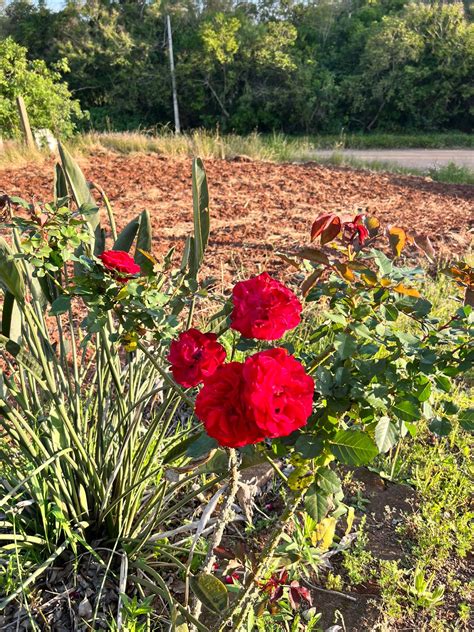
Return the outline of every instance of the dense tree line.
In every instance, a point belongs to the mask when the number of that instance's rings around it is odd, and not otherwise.
[[[89,110],[91,124],[96,128],[127,129],[169,123],[173,119],[165,18],[168,13],[172,21],[180,112],[184,127],[214,126],[239,132],[281,130],[288,132],[338,132],[342,130],[471,130],[474,116],[474,30],[468,6],[458,3],[425,3],[400,0],[260,0],[256,2],[229,0],[68,0],[62,9],[54,12],[42,2],[34,4],[27,0],[14,0],[1,8],[0,31],[27,49],[29,58],[44,60],[49,67],[61,67],[69,88],[84,110]]]

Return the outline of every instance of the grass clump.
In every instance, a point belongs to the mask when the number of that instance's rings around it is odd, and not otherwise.
[[[474,171],[465,166],[458,165],[453,162],[451,162],[446,165],[441,167],[435,168],[429,170],[429,176],[434,180],[440,182],[452,184],[465,184],[474,185]]]

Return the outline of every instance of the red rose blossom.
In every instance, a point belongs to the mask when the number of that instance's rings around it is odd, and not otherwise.
[[[273,340],[281,338],[285,332],[299,325],[302,305],[293,292],[265,272],[257,276],[236,284],[233,289],[233,310],[231,316],[231,327],[235,330],[240,332],[244,337],[265,340]]]
[[[139,265],[135,263],[134,259],[125,251],[113,250],[109,250],[103,252],[98,258],[100,259],[106,269],[117,274],[117,280],[124,283],[127,279],[125,275],[131,275],[140,273],[141,269]]]
[[[211,377],[207,379],[196,400],[195,413],[202,421],[208,435],[214,438],[223,446],[235,448],[262,441],[266,438],[273,438],[286,436],[306,424],[312,410],[314,383],[311,377],[306,374],[302,365],[282,347],[254,354],[243,363],[234,362],[220,366]]]
[[[196,399],[195,412],[204,425],[207,434],[217,440],[222,446],[233,447],[239,447],[262,441],[265,436],[251,418],[246,415],[242,395],[244,386],[242,380],[243,364],[238,362],[231,362],[220,366],[206,381]]]
[[[254,354],[246,359],[243,370],[244,390],[244,397],[247,410],[250,411],[256,424],[267,438],[272,438],[286,436],[306,424],[308,417],[311,415],[314,389],[314,380],[306,373],[302,364],[282,348],[275,348]]]
[[[179,335],[178,339],[171,342],[168,358],[175,381],[187,388],[195,386],[213,374],[216,370],[225,360],[226,352],[223,346],[217,342],[217,336],[212,333],[203,333],[196,329],[192,328]]]

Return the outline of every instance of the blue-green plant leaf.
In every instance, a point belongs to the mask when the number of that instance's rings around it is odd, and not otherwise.
[[[193,159],[192,174],[193,208],[194,230],[194,263],[191,271],[195,275],[202,263],[209,236],[209,197],[208,192],[207,179],[202,160],[199,158]]]

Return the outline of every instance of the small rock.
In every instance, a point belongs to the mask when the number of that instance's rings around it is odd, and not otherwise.
[[[86,597],[79,603],[78,610],[78,616],[82,618],[87,620],[91,618],[93,613],[92,607],[87,597]]]

